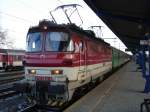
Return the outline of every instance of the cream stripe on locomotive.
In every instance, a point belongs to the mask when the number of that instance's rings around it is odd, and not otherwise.
[[[69,89],[71,89],[79,87],[91,81],[91,77],[93,81],[94,80],[99,77],[108,72],[112,69],[112,62],[105,62],[105,64],[103,63],[92,65],[87,66],[87,70],[86,75],[84,78],[81,76],[85,74],[78,74],[79,78],[79,80],[77,81],[71,81],[69,84]]]
[[[63,70],[63,75],[61,76],[65,76],[67,77],[69,81],[84,80],[87,78],[92,77],[94,79],[100,76],[101,75],[103,75],[100,73],[105,73],[103,72],[108,71],[112,69],[112,62],[104,62],[106,63],[102,63],[91,65],[89,65],[85,67],[86,66],[70,67],[26,67],[25,70],[25,74],[27,74],[28,79],[30,75],[29,75],[28,71],[29,69],[33,69],[36,70],[36,75],[41,76],[49,77],[48,76],[54,77],[58,77],[58,75],[51,75],[51,71],[54,70]]]

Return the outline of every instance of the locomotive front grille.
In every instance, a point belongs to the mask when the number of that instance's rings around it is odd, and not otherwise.
[[[48,94],[51,95],[61,95],[65,93],[66,90],[65,87],[66,89],[65,85],[49,85],[48,88]]]
[[[48,92],[48,88],[49,82],[45,81],[36,81],[36,91],[41,92]]]
[[[42,92],[46,92],[50,95],[60,95],[65,93],[66,91],[66,85],[63,83],[59,84],[55,83],[55,85],[53,82],[43,81],[37,81],[36,84],[36,91],[42,93]]]

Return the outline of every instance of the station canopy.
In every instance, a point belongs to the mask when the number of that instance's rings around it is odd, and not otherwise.
[[[129,51],[130,51],[133,53],[140,50],[141,48],[140,44],[140,40],[144,40],[147,39],[146,34],[147,36],[150,32],[150,0],[84,0],[88,5],[103,21],[122,41],[127,47]]]

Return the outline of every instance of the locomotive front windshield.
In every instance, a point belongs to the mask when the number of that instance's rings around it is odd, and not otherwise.
[[[70,40],[68,33],[62,32],[49,32],[42,34],[42,32],[38,33],[29,33],[27,39],[27,51],[30,52],[37,52],[42,50],[42,46],[44,46],[44,48],[46,51],[57,52],[63,52],[72,51],[74,50],[74,46],[72,40]],[[46,38],[45,39],[43,38],[42,37],[42,36]]]
[[[28,33],[27,40],[27,51],[30,52],[37,52],[42,50],[42,42],[41,33],[30,33],[29,35]]]
[[[67,33],[61,32],[49,32],[48,34],[47,32],[46,39],[46,44],[45,48],[46,46],[46,51],[72,51],[73,49],[73,45],[71,40],[70,42],[69,35]]]

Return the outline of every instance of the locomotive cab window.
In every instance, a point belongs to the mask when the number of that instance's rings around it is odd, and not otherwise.
[[[30,52],[34,52],[41,51],[42,47],[42,44],[41,33],[30,33],[29,35],[28,33],[27,40],[27,51]]]
[[[46,47],[45,45],[46,51],[50,51],[63,52],[73,51],[74,49],[73,41],[71,40],[70,39],[68,34],[63,32],[49,32],[48,34],[47,32],[46,39]]]

